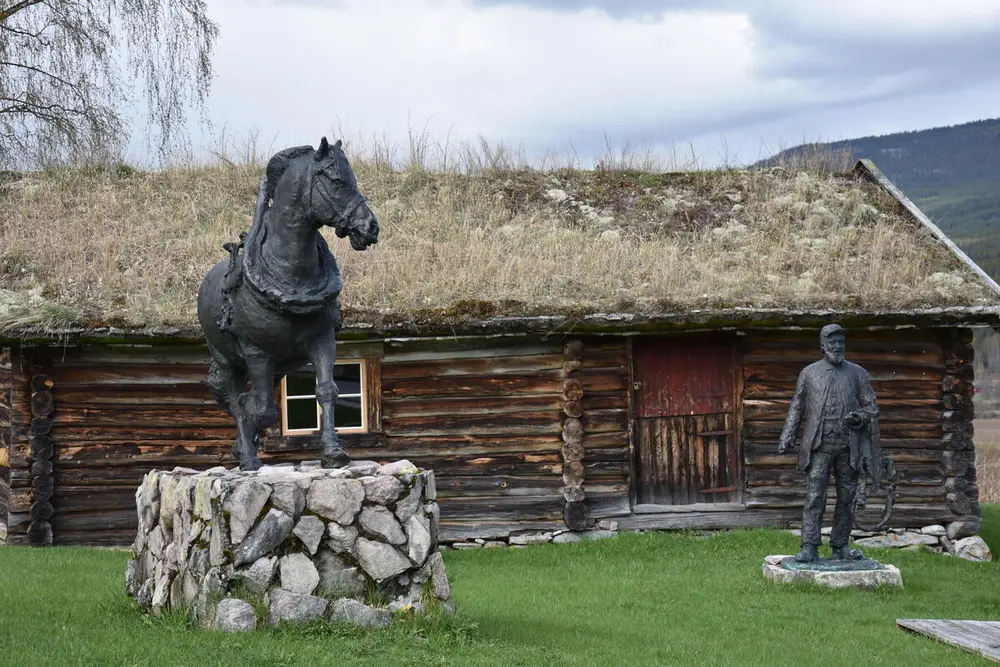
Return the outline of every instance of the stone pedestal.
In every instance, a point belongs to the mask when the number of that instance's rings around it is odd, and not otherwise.
[[[324,615],[370,628],[388,625],[391,611],[420,612],[436,605],[453,610],[449,583],[437,545],[439,512],[433,471],[420,471],[406,460],[380,466],[373,462],[355,462],[345,469],[322,470],[317,462],[264,467],[252,472],[216,468],[202,472],[182,468],[148,473],[136,494],[139,527],[126,572],[126,592],[155,615],[167,610],[185,610],[204,626],[228,630],[243,630],[283,621],[304,622]]]
[[[793,556],[783,555],[769,555],[764,559],[763,572],[765,577],[779,583],[809,584],[831,588],[858,588],[871,589],[883,586],[903,587],[903,582],[899,569],[892,565],[885,565],[869,559],[861,561],[839,561],[821,560],[810,563],[796,563]]]

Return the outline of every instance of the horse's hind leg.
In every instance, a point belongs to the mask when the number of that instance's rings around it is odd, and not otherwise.
[[[209,371],[208,384],[218,403],[235,419],[238,434],[232,448],[232,452],[242,470],[256,470],[262,466],[257,454],[258,433],[248,412],[244,407],[247,376],[246,371],[233,365],[212,349],[212,359]]]

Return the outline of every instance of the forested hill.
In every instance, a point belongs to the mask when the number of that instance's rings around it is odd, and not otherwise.
[[[852,151],[854,159],[869,158],[966,252],[996,279],[1000,279],[1000,119],[989,119],[953,126],[791,148],[763,163],[768,164],[797,153],[825,148],[835,151]]]

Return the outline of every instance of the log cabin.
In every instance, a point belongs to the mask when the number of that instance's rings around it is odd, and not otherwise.
[[[408,460],[436,472],[443,541],[507,538],[528,531],[586,530],[611,519],[622,529],[704,529],[793,525],[800,519],[805,486],[793,454],[778,455],[777,440],[800,369],[820,357],[818,329],[834,320],[848,330],[848,357],[870,371],[880,406],[883,446],[901,476],[892,526],[957,525],[965,535],[979,529],[973,426],[973,327],[1000,327],[1000,288],[873,165],[863,161],[840,173],[791,168],[670,174],[620,172],[388,173],[356,164],[360,183],[383,220],[385,236],[375,251],[365,256],[335,246],[345,275],[344,326],[338,337],[338,421],[342,441],[354,459]],[[206,269],[222,256],[202,227],[226,241],[247,225],[257,170],[228,172],[25,177],[0,191],[5,208],[23,212],[6,255],[0,317],[0,513],[8,544],[128,545],[135,536],[135,487],[151,469],[232,467],[233,422],[214,402],[206,386],[207,352],[194,319],[194,291]],[[318,414],[308,369],[282,378],[278,398],[283,422],[262,438],[262,460],[272,463],[316,459]],[[17,234],[37,249],[30,215],[63,222],[74,243],[51,240],[50,257],[17,255]],[[143,219],[173,215],[182,222],[144,231]],[[203,184],[214,177],[237,183],[212,190]],[[881,511],[876,498],[866,517]]]

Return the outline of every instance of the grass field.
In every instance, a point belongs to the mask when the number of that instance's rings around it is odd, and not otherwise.
[[[262,631],[249,635],[233,636],[190,628],[182,616],[157,620],[141,614],[122,591],[125,552],[78,548],[32,549],[0,548],[0,663],[14,665],[412,665],[763,665],[983,665],[983,659],[895,628],[898,617],[1000,619],[999,563],[976,564],[923,552],[882,551],[874,555],[902,568],[906,589],[871,592],[818,590],[778,586],[765,581],[760,571],[763,555],[795,550],[797,540],[786,532],[759,530],[713,534],[677,533],[626,534],[603,542],[467,552],[447,552],[447,564],[459,610],[456,616],[395,623],[389,630],[365,633],[330,624]],[[986,506],[982,535],[1000,551],[1000,506]]]
[[[979,490],[981,502],[994,503],[1000,503],[1000,420],[978,419],[975,422],[975,440],[977,451],[977,483]]]

